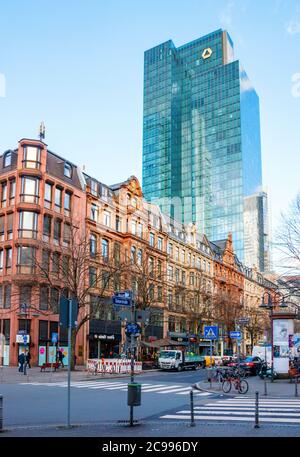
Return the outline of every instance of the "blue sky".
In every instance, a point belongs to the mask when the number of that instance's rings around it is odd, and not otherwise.
[[[221,27],[228,30],[235,44],[235,57],[241,60],[260,97],[263,165],[263,179],[270,195],[274,231],[278,216],[300,189],[299,171],[300,105],[300,51],[300,1],[292,0],[162,0],[143,1],[139,0],[66,0],[62,1],[15,0],[1,3],[0,15],[0,151],[16,146],[21,137],[36,137],[39,123],[42,119],[46,125],[46,141],[50,149],[80,165],[85,164],[87,172],[108,184],[120,181],[133,174],[141,179],[142,149],[143,51],[171,38],[179,46]],[[5,94],[1,85],[5,77]]]

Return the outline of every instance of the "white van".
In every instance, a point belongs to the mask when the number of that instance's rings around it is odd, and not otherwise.
[[[262,360],[266,360],[268,364],[271,364],[271,346],[254,346],[252,352],[252,357],[258,357]]]

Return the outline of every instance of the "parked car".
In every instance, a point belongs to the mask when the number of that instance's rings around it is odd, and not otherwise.
[[[240,360],[240,367],[246,370],[252,375],[256,375],[260,372],[262,363],[262,361],[259,357],[255,357],[249,356]],[[228,366],[234,367],[238,365],[238,361],[237,359],[228,364]]]
[[[224,366],[228,366],[229,362],[230,364],[232,360],[232,356],[226,355],[228,356],[223,356],[222,361],[222,365]]]

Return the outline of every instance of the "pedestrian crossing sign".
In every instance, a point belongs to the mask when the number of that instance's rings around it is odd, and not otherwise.
[[[204,329],[204,338],[213,340],[218,339],[218,326],[205,326]]]

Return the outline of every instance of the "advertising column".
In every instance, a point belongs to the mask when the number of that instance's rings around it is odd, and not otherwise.
[[[289,366],[289,357],[290,351],[289,342],[292,337],[293,339],[294,329],[294,323],[293,319],[285,318],[274,318],[273,321],[273,336],[274,370],[279,374],[288,374]]]

